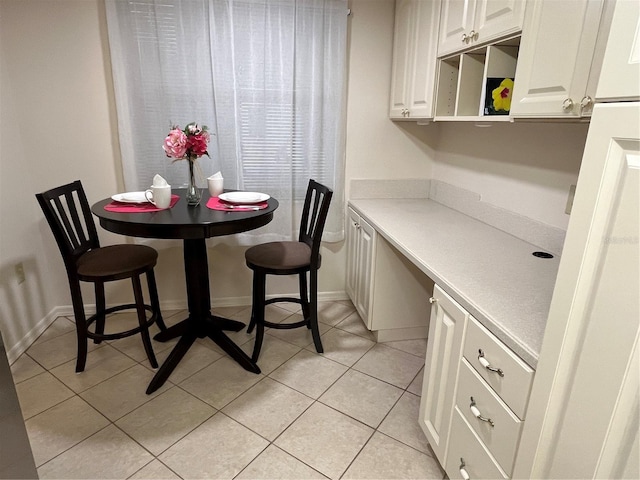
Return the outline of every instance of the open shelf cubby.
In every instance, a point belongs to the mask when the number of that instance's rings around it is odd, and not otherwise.
[[[491,91],[495,88],[505,79],[514,79],[516,69],[519,46],[519,37],[515,37],[496,44],[488,45],[476,49],[440,59],[439,63],[436,99],[436,120],[509,121],[508,111],[500,110],[496,112],[491,107],[492,102]]]

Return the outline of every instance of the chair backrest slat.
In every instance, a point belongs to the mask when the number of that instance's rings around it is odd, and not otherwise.
[[[71,183],[35,195],[51,228],[66,265],[75,267],[75,262],[81,255],[94,248],[100,247],[95,225],[86,196],[80,181]]]
[[[333,192],[332,190],[312,179],[309,182],[305,199],[300,227],[299,241],[307,243],[311,247],[312,253],[311,263],[317,262],[323,232]]]

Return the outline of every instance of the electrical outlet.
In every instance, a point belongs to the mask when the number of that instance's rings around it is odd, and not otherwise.
[[[24,267],[22,262],[15,265],[15,272],[18,284],[22,284],[26,280],[24,268]]]
[[[570,214],[571,212],[574,200],[576,185],[571,185],[570,187],[569,194],[566,205],[565,212],[566,214]]]

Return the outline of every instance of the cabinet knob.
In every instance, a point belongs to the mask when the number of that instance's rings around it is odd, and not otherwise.
[[[491,418],[483,417],[479,409],[477,408],[476,403],[473,397],[470,397],[471,402],[470,405],[470,409],[473,415],[479,420],[487,423],[492,427],[496,426],[495,425]]]
[[[574,105],[574,103],[572,99],[570,98],[566,98],[568,99],[565,99],[562,105],[563,110],[566,112],[568,112],[572,110]]]
[[[464,480],[470,480],[471,478],[465,468],[466,465],[463,458],[460,459],[461,463],[459,469],[460,474],[463,479]]]
[[[581,111],[581,115],[583,110],[587,109],[593,105],[593,100],[590,96],[587,96],[583,97],[580,103]]]
[[[476,40],[478,36],[478,32],[477,32],[474,30],[472,30],[469,35],[469,39],[472,40]]]
[[[429,303],[432,304],[437,303],[437,299],[434,297],[430,297],[429,299]]]
[[[469,39],[469,35],[468,37],[466,33],[463,33],[461,39],[462,42],[464,43],[468,43]]]
[[[484,353],[482,349],[479,349],[479,352],[478,359],[481,365],[487,370],[496,373],[501,377],[504,377],[504,372],[499,368],[493,367],[488,360],[484,357]]]

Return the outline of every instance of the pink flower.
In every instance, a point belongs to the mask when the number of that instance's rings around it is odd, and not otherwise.
[[[210,138],[208,132],[204,131],[200,133],[193,135],[189,135],[187,138],[187,150],[191,153],[197,156],[201,156],[207,154],[207,145]]]
[[[167,156],[178,159],[182,158],[185,156],[188,147],[187,142],[187,135],[181,130],[177,128],[173,128],[164,141],[163,148]]]

